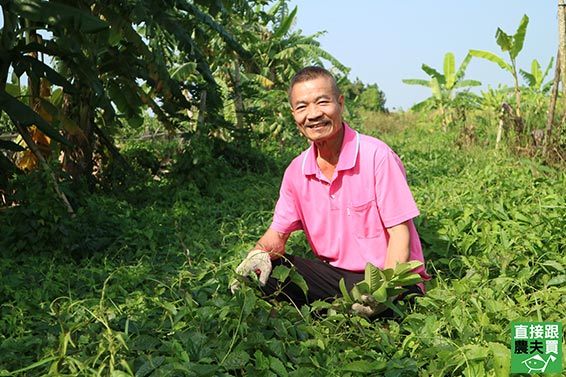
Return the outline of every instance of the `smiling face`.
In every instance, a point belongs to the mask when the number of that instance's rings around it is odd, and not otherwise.
[[[290,101],[292,113],[296,123],[301,133],[308,139],[316,143],[328,141],[333,138],[339,136],[342,129],[342,115],[344,108],[344,96],[340,94],[331,78],[323,76],[320,76],[313,79],[297,82],[293,86],[290,91]]]

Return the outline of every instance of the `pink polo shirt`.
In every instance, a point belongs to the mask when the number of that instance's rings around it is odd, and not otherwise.
[[[314,144],[293,160],[285,171],[271,228],[284,234],[303,229],[312,249],[318,258],[336,267],[352,271],[364,271],[367,261],[383,269],[385,261],[389,236],[386,229],[409,220],[411,241],[410,246],[410,260],[424,261],[419,237],[412,220],[419,212],[406,180],[403,164],[393,150],[380,140],[357,132],[344,123],[344,138],[337,167],[331,182],[322,174],[316,162],[316,148]],[[429,279],[423,266],[416,270],[425,280]]]

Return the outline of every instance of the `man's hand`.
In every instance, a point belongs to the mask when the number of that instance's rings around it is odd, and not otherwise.
[[[371,317],[384,311],[387,307],[381,303],[377,302],[373,296],[364,294],[361,297],[362,303],[353,303],[351,308],[354,311],[365,317]]]
[[[270,255],[262,249],[255,249],[248,253],[247,257],[239,264],[235,271],[239,275],[244,276],[248,276],[252,273],[259,273],[259,281],[261,286],[265,286],[272,269],[272,265]],[[234,279],[231,284],[231,290],[233,294],[239,288],[239,284],[238,280]]]

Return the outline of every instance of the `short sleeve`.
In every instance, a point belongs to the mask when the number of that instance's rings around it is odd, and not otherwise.
[[[388,228],[399,224],[418,216],[419,212],[410,189],[407,182],[404,168],[402,163],[398,156],[391,149],[386,152],[378,155],[376,159],[375,180],[376,199],[383,223]]]
[[[292,179],[293,173],[289,167],[284,174],[277,203],[275,207],[273,219],[270,228],[282,233],[290,233],[294,231],[303,229],[300,214],[299,204],[297,200],[297,191],[293,184]]]

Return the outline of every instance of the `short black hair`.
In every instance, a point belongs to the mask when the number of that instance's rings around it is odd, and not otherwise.
[[[322,67],[318,66],[307,66],[298,71],[291,80],[289,85],[288,92],[288,98],[290,102],[290,95],[293,88],[297,83],[308,81],[316,79],[320,77],[325,77],[330,79],[333,89],[333,91],[337,99],[341,94],[342,94],[337,84],[335,77],[326,69]]]

